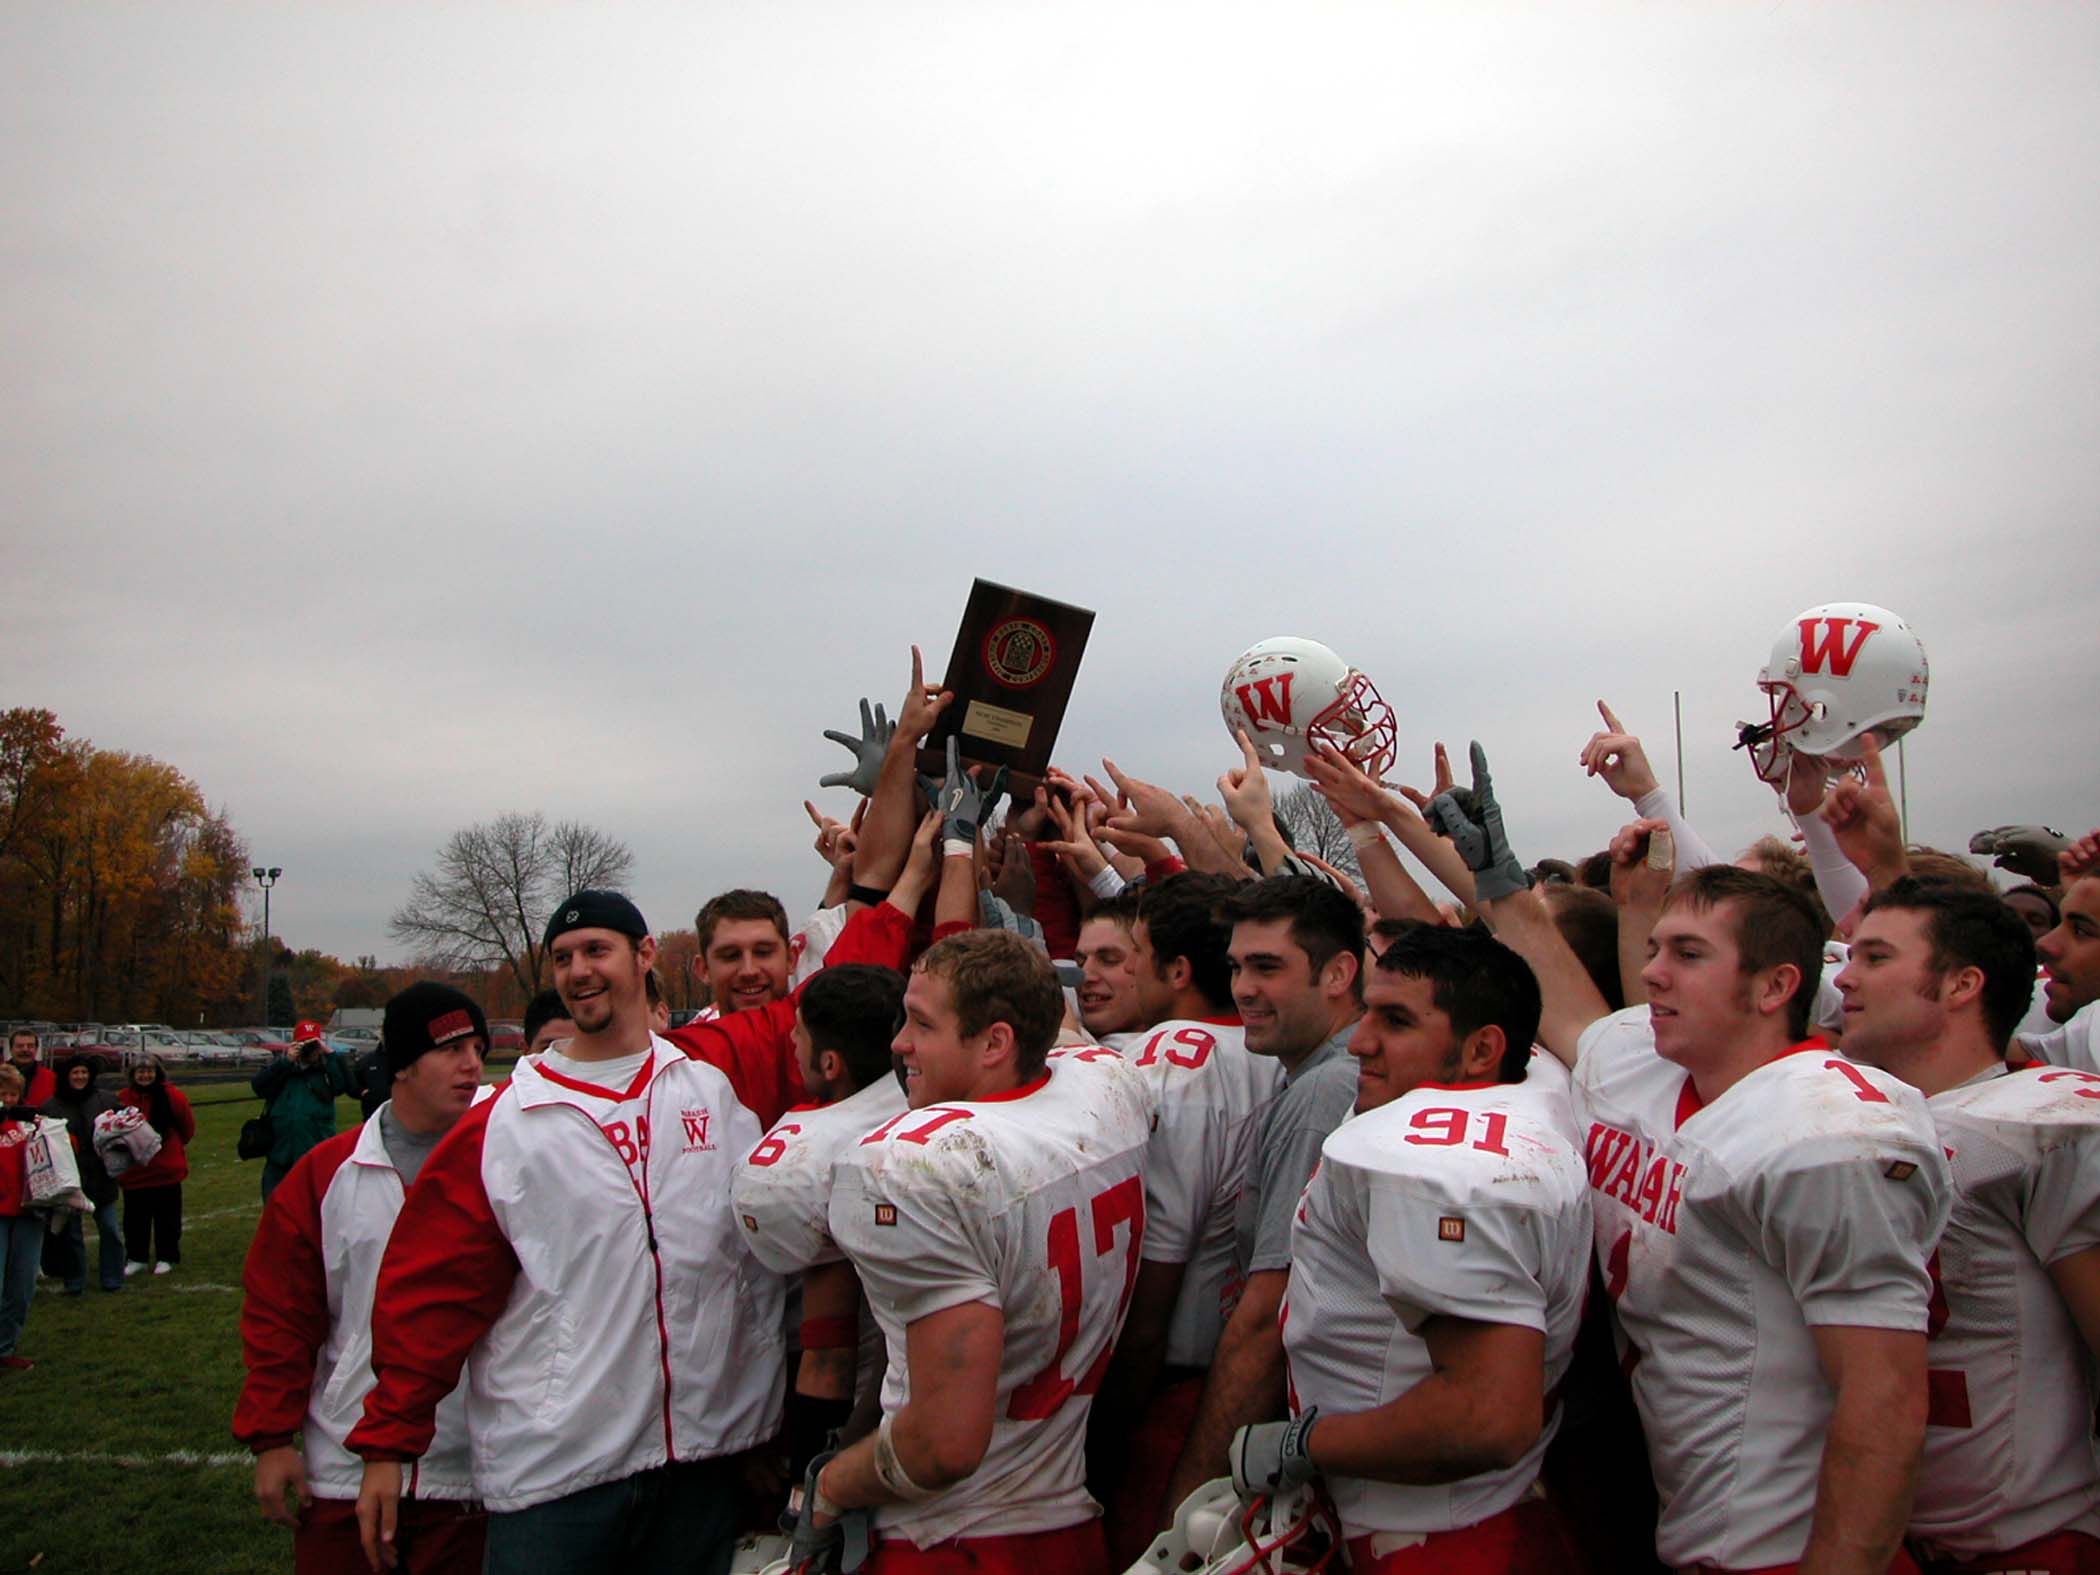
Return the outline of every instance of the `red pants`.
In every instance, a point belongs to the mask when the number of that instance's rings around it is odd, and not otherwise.
[[[862,1569],[863,1575],[1107,1575],[1110,1569],[1100,1521],[1090,1520],[1074,1526],[1046,1532],[997,1537],[961,1538],[923,1549],[900,1539],[879,1539]]]
[[[395,1542],[401,1556],[396,1575],[478,1575],[482,1567],[487,1517],[478,1505],[448,1500],[403,1499],[399,1504]],[[304,1512],[294,1540],[295,1575],[371,1575],[361,1545],[354,1501],[316,1499]]]
[[[1172,1518],[1179,1506],[1165,1504],[1169,1476],[1179,1459],[1200,1402],[1204,1375],[1195,1373],[1156,1390],[1122,1451],[1113,1482],[1091,1484],[1104,1504],[1104,1529],[1111,1569],[1125,1570],[1144,1556],[1160,1526]]]
[[[1709,1565],[1699,1565],[1680,1568],[1678,1575],[1797,1575],[1799,1563],[1788,1564],[1739,1570]],[[1887,1575],[1921,1575],[1920,1568],[1906,1551],[1900,1549],[1888,1568]]]
[[[1353,1537],[1347,1545],[1353,1575],[1561,1575],[1580,1566],[1550,1502],[1530,1498],[1469,1528],[1429,1534],[1421,1544],[1375,1553],[1376,1535]]]
[[[2100,1541],[2081,1532],[2067,1531],[2047,1536],[2011,1550],[1959,1560],[1921,1560],[1926,1575],[2100,1575]]]

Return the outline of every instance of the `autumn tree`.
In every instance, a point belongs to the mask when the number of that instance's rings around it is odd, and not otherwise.
[[[243,978],[243,929],[237,898],[247,850],[224,816],[208,810],[200,789],[172,765],[68,738],[49,711],[20,708],[0,713],[0,997],[15,1013],[70,1019],[157,1018],[183,1024],[223,1015],[238,1002]]]
[[[509,813],[455,832],[439,850],[435,870],[416,875],[408,901],[389,920],[389,933],[427,966],[453,972],[501,968],[526,997],[540,988],[546,971],[541,936],[555,902],[583,887],[618,887],[632,871],[632,855],[623,844],[595,829],[570,820],[549,824],[541,813]]]

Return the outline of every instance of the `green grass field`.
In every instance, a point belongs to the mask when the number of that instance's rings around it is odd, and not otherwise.
[[[53,1281],[42,1281],[18,1349],[38,1364],[30,1373],[0,1375],[0,1573],[34,1569],[41,1575],[285,1571],[291,1568],[290,1533],[262,1521],[251,1494],[251,1470],[229,1427],[243,1372],[238,1326],[242,1264],[258,1217],[261,1164],[234,1158],[239,1124],[261,1108],[241,1084],[190,1087],[199,1125],[184,1193],[183,1263],[168,1276],[135,1275],[119,1295],[95,1290],[95,1228],[88,1224],[89,1290],[83,1298],[65,1297]],[[354,1101],[338,1102],[339,1125],[358,1119]]]

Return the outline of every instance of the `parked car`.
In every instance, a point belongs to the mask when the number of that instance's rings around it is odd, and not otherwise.
[[[526,1046],[521,1022],[497,1021],[489,1023],[490,1041],[489,1047],[491,1055],[520,1054]]]

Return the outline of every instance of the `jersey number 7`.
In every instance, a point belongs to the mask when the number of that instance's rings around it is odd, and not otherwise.
[[[1133,1175],[1093,1197],[1087,1211],[1091,1217],[1094,1263],[1112,1255],[1117,1226],[1127,1226],[1127,1241],[1122,1257],[1122,1285],[1117,1298],[1115,1318],[1094,1360],[1076,1381],[1064,1375],[1063,1364],[1080,1331],[1085,1287],[1081,1252],[1079,1210],[1075,1205],[1053,1215],[1048,1232],[1048,1259],[1059,1280],[1062,1301],[1057,1348],[1044,1369],[1012,1391],[1007,1412],[1010,1420],[1031,1421],[1049,1418],[1073,1395],[1090,1396],[1097,1391],[1105,1375],[1132,1289],[1142,1242],[1145,1209],[1142,1181]]]

